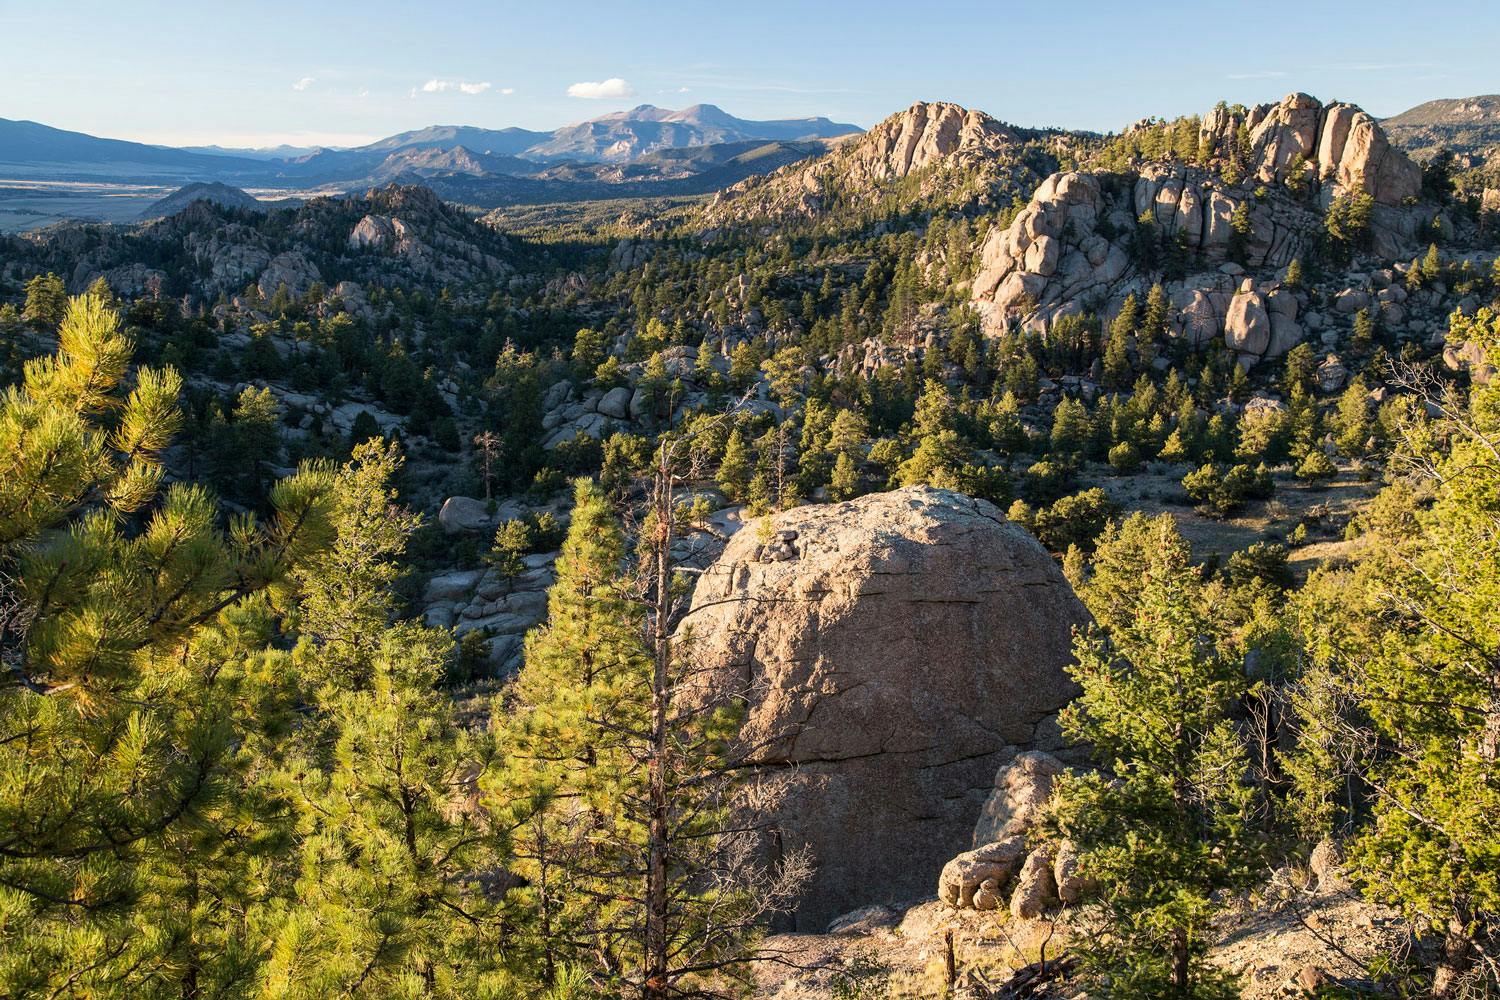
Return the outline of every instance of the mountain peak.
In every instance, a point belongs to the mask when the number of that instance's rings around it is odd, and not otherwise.
[[[609,113],[593,119],[560,129],[522,155],[542,161],[571,160],[622,162],[663,150],[759,140],[768,141],[792,141],[825,139],[861,131],[855,126],[835,123],[825,118],[757,121],[739,118],[711,104],[696,104],[681,110],[665,109],[646,103],[629,110]]]

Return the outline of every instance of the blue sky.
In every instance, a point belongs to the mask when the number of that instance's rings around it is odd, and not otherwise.
[[[1296,90],[1358,103],[1381,116],[1426,100],[1500,91],[1500,3],[1450,0],[1430,19],[1419,2],[1108,3],[935,0],[660,2],[537,0],[530,2],[175,2],[156,0],[0,2],[0,118],[26,118],[94,134],[174,144],[353,143],[433,123],[550,128],[644,102],[673,108],[706,101],[743,117],[826,116],[867,126],[919,99],[957,101],[1015,123],[1114,130],[1144,116],[1203,112],[1220,99],[1254,104]]]

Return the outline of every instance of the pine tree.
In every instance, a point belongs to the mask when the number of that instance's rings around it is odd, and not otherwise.
[[[1368,308],[1356,312],[1353,323],[1353,343],[1359,348],[1364,349],[1369,347],[1374,337],[1375,327],[1374,321]]]
[[[512,705],[496,715],[497,767],[485,778],[487,797],[512,834],[513,868],[527,880],[517,894],[537,927],[535,962],[543,987],[556,987],[580,969],[596,991],[659,1000],[682,994],[686,982],[711,988],[714,970],[744,964],[755,923],[772,908],[785,905],[790,881],[763,873],[737,845],[749,834],[729,818],[730,797],[742,778],[726,757],[739,715],[728,705],[694,698],[696,668],[670,632],[686,593],[673,573],[670,552],[682,513],[674,500],[678,479],[670,470],[669,450],[687,440],[682,437],[662,443],[634,561],[604,497],[586,479],[576,483],[573,521],[559,561],[546,624],[528,637],[526,659]]]
[[[252,597],[279,586],[329,539],[329,477],[311,469],[270,490],[271,514],[264,523],[243,514],[221,534],[218,509],[201,488],[175,484],[159,496],[162,453],[179,422],[175,371],[137,368],[132,391],[123,390],[133,346],[101,299],[87,295],[67,302],[56,355],[28,363],[23,382],[0,395],[0,450],[12,458],[0,487],[0,574],[15,582],[12,604],[0,618],[0,656],[13,682],[0,693],[0,839],[8,846],[0,860],[0,920],[8,939],[0,961],[0,993],[54,995],[68,989],[128,994],[152,968],[180,987],[220,980],[247,960],[244,940],[219,932],[193,898],[193,884],[255,893],[255,850],[250,842],[226,849],[254,807],[234,794],[244,788],[241,750],[256,697],[243,654],[265,638]]]
[[[1243,265],[1249,265],[1249,240],[1252,233],[1252,226],[1248,200],[1240,200],[1231,213],[1230,224],[1231,231],[1226,252],[1229,261]]]
[[[1171,431],[1161,449],[1158,456],[1162,461],[1174,464],[1189,461],[1192,457],[1191,443],[1187,440],[1182,427],[1178,426]]]
[[[1131,375],[1128,352],[1139,322],[1139,308],[1134,293],[1127,296],[1119,312],[1111,322],[1106,342],[1103,362],[1104,366],[1105,384],[1118,389],[1129,387]]]
[[[1372,432],[1372,423],[1369,412],[1369,392],[1361,378],[1355,378],[1339,397],[1334,425],[1335,440],[1340,452],[1347,457],[1354,458],[1363,455]]]
[[[25,303],[22,312],[22,318],[27,322],[42,328],[51,329],[61,323],[70,305],[62,279],[50,273],[35,276],[27,282]],[[107,303],[96,298],[100,309],[108,308]]]
[[[751,452],[739,427],[735,426],[730,432],[719,467],[718,480],[720,487],[731,500],[742,502],[747,501],[753,464]]]
[[[642,520],[640,579],[645,612],[644,633],[650,658],[648,730],[638,732],[634,759],[640,761],[647,790],[644,803],[632,810],[645,835],[645,878],[640,898],[639,941],[644,943],[638,976],[627,976],[644,1000],[667,1000],[675,996],[714,990],[716,976],[754,961],[752,942],[768,917],[785,913],[811,871],[805,852],[793,849],[769,865],[758,860],[753,847],[762,835],[756,820],[735,805],[746,777],[742,766],[746,749],[735,740],[748,690],[728,690],[711,682],[703,695],[704,668],[695,661],[691,625],[673,634],[686,609],[688,592],[675,572],[672,550],[681,517],[676,500],[683,473],[677,453],[691,442],[685,437],[659,444],[646,513]],[[757,790],[769,801],[775,801],[774,783]]]
[[[1250,762],[1229,715],[1244,684],[1238,664],[1209,646],[1215,617],[1170,514],[1151,521],[1138,514],[1101,540],[1094,574],[1082,593],[1101,626],[1076,636],[1073,674],[1083,693],[1062,715],[1067,736],[1090,743],[1109,773],[1063,778],[1057,825],[1080,849],[1082,875],[1100,886],[1093,913],[1106,931],[1080,937],[1079,953],[1091,994],[1108,998],[1237,996],[1231,977],[1204,962],[1218,890],[1244,885],[1254,875],[1251,833],[1252,793],[1241,781]]]
[[[896,475],[902,487],[923,484],[946,489],[961,489],[960,470],[965,462],[967,451],[955,429],[944,429],[920,438],[910,458],[901,464]]]
[[[834,417],[830,426],[828,447],[837,454],[846,455],[852,460],[857,462],[863,459],[865,450],[868,446],[868,423],[858,411],[850,409],[840,409]]]
[[[860,480],[858,466],[847,452],[839,452],[836,458],[829,485],[829,493],[834,499],[841,500],[851,499],[859,494]]]
[[[505,580],[508,586],[513,585],[515,578],[525,572],[526,566],[524,559],[531,552],[533,543],[531,527],[524,519],[514,518],[507,520],[497,528],[491,549],[487,557],[497,574]]]
[[[1299,460],[1295,469],[1295,474],[1301,479],[1312,481],[1318,481],[1330,479],[1337,475],[1337,467],[1330,457],[1319,447],[1314,446],[1308,449]]]
[[[557,580],[549,592],[546,624],[528,636],[524,663],[509,705],[497,707],[494,735],[498,765],[485,778],[486,795],[512,831],[512,868],[529,883],[518,894],[536,922],[542,983],[550,985],[597,946],[621,963],[635,946],[618,938],[619,904],[611,901],[611,884],[638,868],[638,862],[623,853],[631,834],[617,801],[621,796],[645,794],[623,729],[642,730],[649,701],[647,656],[625,578],[626,540],[604,496],[588,479],[575,482],[572,521],[557,563]]]
[[[945,385],[935,380],[928,380],[917,402],[912,425],[912,436],[915,446],[911,456],[897,469],[897,478],[902,486],[922,484],[951,489],[959,489],[959,471],[967,460],[969,450],[956,429],[956,415],[952,398]]]
[[[269,388],[246,387],[236,399],[230,424],[231,436],[222,458],[222,471],[228,481],[243,491],[242,495],[259,500],[272,479],[270,468],[280,458],[282,443],[279,431],[280,417],[280,404]]]
[[[1283,390],[1290,395],[1300,389],[1304,392],[1311,391],[1314,373],[1317,365],[1316,357],[1310,345],[1303,343],[1295,346],[1287,354],[1283,362],[1284,373],[1282,380]]]
[[[575,376],[580,379],[591,379],[606,357],[608,344],[607,335],[589,328],[581,328],[576,331],[573,348],[570,355],[570,360]]]
[[[1156,356],[1158,342],[1166,332],[1166,325],[1170,310],[1169,303],[1163,286],[1159,282],[1152,285],[1148,293],[1145,308],[1136,337],[1137,347],[1144,361],[1148,363]]]
[[[1443,275],[1443,266],[1441,257],[1435,243],[1430,245],[1420,265],[1421,276],[1425,284],[1439,280]]]
[[[1430,493],[1431,505],[1400,504],[1409,537],[1388,546],[1367,597],[1343,601],[1354,628],[1359,606],[1371,602],[1387,624],[1366,641],[1351,642],[1343,657],[1380,745],[1389,749],[1366,776],[1374,788],[1374,821],[1350,855],[1370,891],[1445,937],[1445,946],[1433,986],[1434,996],[1477,996],[1500,986],[1491,956],[1500,938],[1500,837],[1492,818],[1500,812],[1500,653],[1497,649],[1497,610],[1500,606],[1500,563],[1493,548],[1500,529],[1500,480],[1494,469],[1500,449],[1500,385],[1473,385],[1466,400],[1451,393],[1425,401],[1439,413],[1436,438],[1426,432],[1420,411],[1402,436],[1412,443],[1411,482],[1398,488]],[[1450,320],[1450,339],[1476,342],[1487,352],[1500,352],[1500,323],[1487,308],[1469,319],[1456,314]],[[1432,450],[1421,442],[1447,442]]]
[[[1051,431],[1051,447],[1054,454],[1063,457],[1081,456],[1090,436],[1088,414],[1082,402],[1065,396],[1058,404],[1053,413],[1053,425]]]
[[[1288,265],[1282,282],[1284,287],[1293,290],[1300,289],[1303,283],[1303,269],[1300,258],[1293,258]]]
[[[267,997],[471,995],[484,972],[504,969],[505,926],[478,880],[492,856],[481,813],[466,798],[466,786],[487,758],[484,747],[458,730],[452,700],[434,690],[451,640],[448,634],[412,623],[390,623],[399,558],[418,520],[396,504],[391,481],[402,464],[395,447],[368,441],[337,475],[334,546],[298,574],[302,636],[293,656],[310,708],[276,783],[296,809],[299,870],[294,905],[278,927],[263,977]]]
[[[98,298],[108,309],[118,309],[118,304],[108,283],[104,276],[100,275],[92,282],[85,294]]]

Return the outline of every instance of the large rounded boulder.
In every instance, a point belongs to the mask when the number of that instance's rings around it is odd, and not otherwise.
[[[681,629],[685,653],[707,669],[717,692],[749,701],[741,742],[750,762],[787,789],[766,822],[778,850],[810,849],[816,870],[797,911],[797,928],[821,930],[830,918],[864,905],[928,895],[944,863],[967,847],[1000,763],[1056,733],[1051,718],[1076,692],[1067,674],[1072,628],[1088,615],[1043,547],[992,505],[951,491],[913,487],[843,503],[792,509],[741,529],[701,579]]]

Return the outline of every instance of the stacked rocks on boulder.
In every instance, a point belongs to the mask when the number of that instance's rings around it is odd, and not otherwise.
[[[976,848],[990,842],[1026,833],[1038,818],[1043,807],[1051,796],[1056,776],[1065,770],[1064,764],[1051,754],[1041,751],[1026,751],[1018,754],[1012,762],[1002,765],[995,776],[994,787],[983,807],[973,832],[973,843]]]

